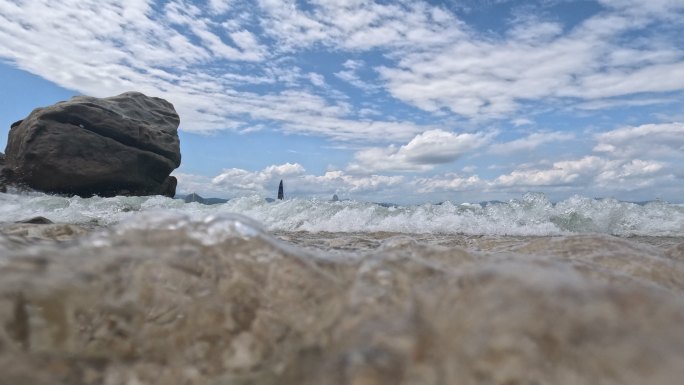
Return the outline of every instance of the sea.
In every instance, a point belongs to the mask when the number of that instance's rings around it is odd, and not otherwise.
[[[528,193],[507,202],[400,205],[296,198],[267,203],[262,196],[236,198],[222,204],[208,205],[161,197],[80,198],[21,192],[0,195],[0,384],[211,385],[488,385],[681,384],[684,376],[684,205],[658,201],[634,203],[577,196],[553,203],[541,193]]]

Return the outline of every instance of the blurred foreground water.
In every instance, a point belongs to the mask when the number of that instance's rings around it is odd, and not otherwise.
[[[0,194],[0,307],[0,384],[165,384],[438,385],[463,384],[678,384],[684,376],[684,226],[682,207],[661,202],[642,205],[577,197],[553,205],[538,195],[527,195],[520,200],[488,206],[443,204],[408,207],[388,207],[350,202],[286,201],[269,205],[251,197],[216,206],[204,206],[157,198],[59,198],[39,194],[22,196]],[[39,214],[56,224],[24,224],[10,223]]]

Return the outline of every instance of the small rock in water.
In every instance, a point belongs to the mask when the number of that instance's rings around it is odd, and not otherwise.
[[[32,218],[24,220],[19,221],[16,223],[33,224],[50,224],[54,223],[50,220],[44,217],[41,216],[37,216]]]
[[[339,198],[337,194],[334,194],[332,198],[332,202],[336,202],[339,201]]]

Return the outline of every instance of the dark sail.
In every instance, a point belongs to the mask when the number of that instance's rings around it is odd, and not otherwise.
[[[279,185],[277,199],[279,200],[284,200],[283,181],[281,180]]]

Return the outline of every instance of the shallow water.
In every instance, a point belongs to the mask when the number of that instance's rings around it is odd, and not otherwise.
[[[352,384],[356,385],[493,384],[677,384],[684,375],[684,239],[681,207],[658,202],[642,205],[576,198],[552,205],[536,194],[494,209],[448,204],[395,209],[353,202],[286,201],[269,206],[251,197],[220,206],[203,206],[160,198],[62,198],[39,195],[14,197],[1,194],[3,218],[17,220],[40,215],[61,223],[41,225],[5,223],[0,230],[0,384]],[[577,232],[556,223],[562,214],[582,216]],[[232,210],[260,221],[225,212]]]
[[[215,214],[242,214],[257,221],[269,231],[348,232],[378,232],[491,235],[566,235],[576,233],[601,233],[625,236],[684,236],[684,206],[655,201],[642,205],[609,199],[594,199],[577,196],[553,204],[542,194],[529,193],[516,200],[485,205],[444,203],[439,205],[396,206],[386,207],[377,204],[351,201],[330,202],[311,199],[296,199],[267,203],[262,197],[249,197],[234,199],[224,204],[208,206],[197,203],[186,204],[182,201],[161,197],[68,198],[36,193],[19,195],[0,193],[0,221],[14,221],[40,215],[58,223],[85,224],[106,226],[134,217],[140,213],[159,211],[184,214],[196,219]]]

